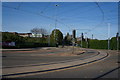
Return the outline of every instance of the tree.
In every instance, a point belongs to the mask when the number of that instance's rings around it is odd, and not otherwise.
[[[66,45],[70,45],[72,42],[72,38],[69,34],[68,32],[67,34],[64,38],[64,41]]]
[[[24,42],[24,38],[16,34],[14,34],[6,32],[2,32],[2,41],[6,41],[10,42],[13,41],[19,43]]]
[[[34,28],[29,31],[31,32],[36,35],[35,36],[36,38],[38,34],[42,34],[42,36],[43,38],[46,33],[47,35],[47,30],[43,28]]]
[[[37,37],[37,35],[39,32],[39,28],[34,28],[29,31],[31,32],[36,35],[34,36]]]
[[[85,41],[84,36],[83,32],[82,34],[81,32],[81,37],[82,41]]]
[[[43,36],[47,34],[47,30],[42,28],[38,29],[41,31],[38,33],[42,34],[42,37],[45,37]]]
[[[52,42],[52,43],[61,44],[62,44],[63,36],[62,32],[60,30],[56,29],[54,29],[51,34],[50,37],[50,38]]]

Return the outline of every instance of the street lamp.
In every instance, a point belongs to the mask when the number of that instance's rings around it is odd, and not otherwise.
[[[56,36],[56,32],[57,20],[57,7],[60,5],[56,4],[55,5],[56,8],[55,13],[55,26],[54,35],[55,45],[57,41],[56,38],[57,40]]]
[[[108,23],[108,51],[110,48],[110,23]]]

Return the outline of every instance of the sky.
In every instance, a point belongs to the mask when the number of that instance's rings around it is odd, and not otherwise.
[[[81,36],[81,33],[84,33],[84,36],[90,38],[92,38],[92,33],[94,39],[99,39],[103,40],[108,38],[109,37],[114,37],[118,31],[118,3],[116,2],[97,2],[99,3],[93,2],[3,2],[2,5],[2,31],[15,32],[22,33],[26,33],[30,32],[31,29],[36,28],[45,28],[50,34],[52,30],[56,28],[60,30],[65,36],[67,33],[72,34],[72,30],[75,29],[76,31],[76,36],[79,37]],[[108,36],[108,26],[110,27],[110,33]],[[109,23],[111,25],[108,25]],[[56,27],[55,25],[56,22]],[[56,5],[58,6],[55,6]]]

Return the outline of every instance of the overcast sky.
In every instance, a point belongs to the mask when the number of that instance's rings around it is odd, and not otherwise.
[[[77,35],[78,38],[80,36],[82,32],[88,34],[84,34],[88,37],[91,38],[93,33],[93,37],[97,39],[107,39],[108,35],[108,23],[110,23],[110,37],[114,37],[118,31],[118,3],[116,2],[101,2],[97,3],[93,2],[21,2],[3,2],[2,5],[2,21],[3,25],[2,30],[5,31],[12,32],[16,32],[25,33],[30,32],[31,29],[35,27],[41,28],[45,28],[46,29],[50,32],[55,28],[55,19],[57,19],[57,23],[56,28],[61,30],[61,32],[65,35],[68,31],[71,35],[73,29],[76,29]],[[56,5],[58,6],[55,6]]]

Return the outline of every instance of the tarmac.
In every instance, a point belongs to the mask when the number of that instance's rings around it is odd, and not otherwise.
[[[3,74],[2,72],[3,78],[7,78],[5,77],[9,78],[22,77],[29,75],[34,75],[38,73],[40,74],[41,73],[50,71],[63,69],[68,68],[79,66],[81,66],[91,63],[98,61],[103,60],[108,57],[109,57],[109,54],[103,51],[98,51],[100,54],[93,57],[92,57],[85,59],[81,60],[77,60],[66,62],[57,63],[45,65],[41,65],[31,66],[19,67],[11,68],[7,68],[3,69]]]

